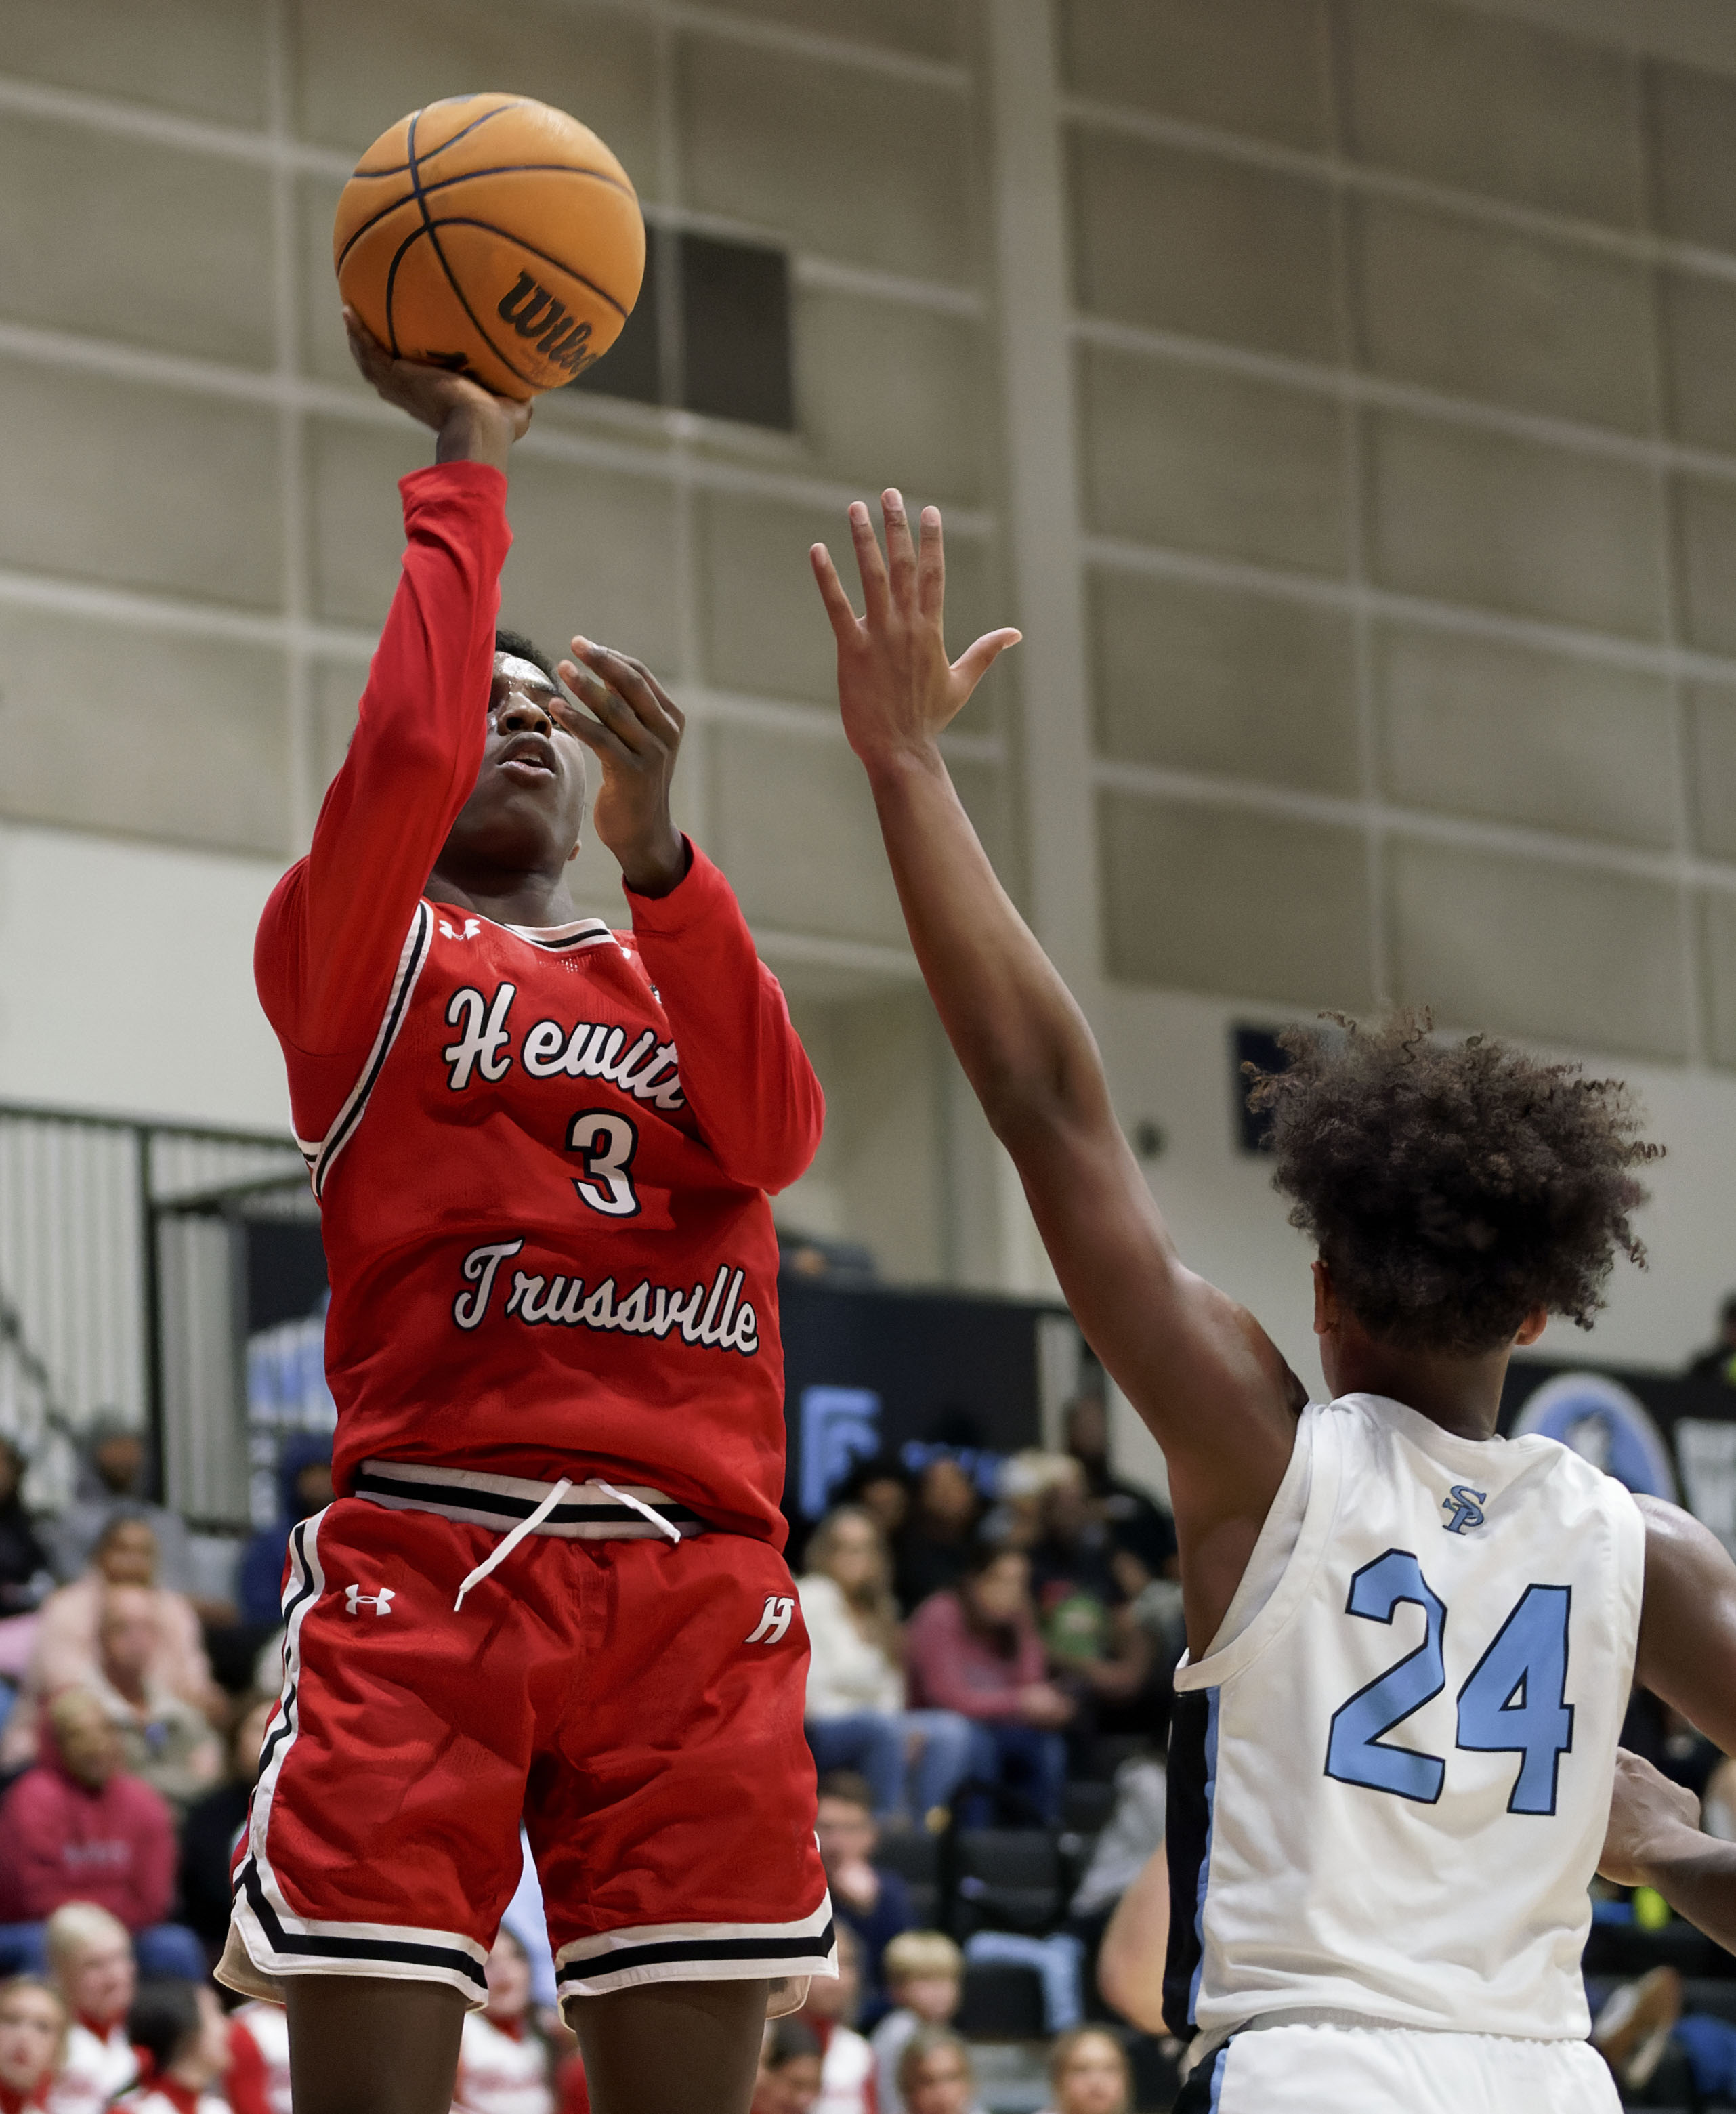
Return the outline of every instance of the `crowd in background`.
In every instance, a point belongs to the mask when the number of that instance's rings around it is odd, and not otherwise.
[[[819,1778],[818,1839],[838,1916],[841,1974],[767,2031],[753,2114],[974,2114],[983,2052],[958,2029],[969,1976],[986,1963],[1028,1967],[1040,1984],[1053,2114],[1124,2114],[1134,2103],[1126,2029],[1100,1996],[1092,1965],[1109,1917],[1162,1844],[1170,1682],[1184,1640],[1174,1527],[1165,1503],[1111,1471],[1103,1400],[1087,1393],[1067,1406],[1061,1445],[993,1462],[936,1446],[858,1462],[790,1549],[811,1654],[805,1723]],[[186,1524],[147,1494],[142,1439],[118,1419],[99,1416],[87,1435],[85,1476],[76,1500],[55,1519],[33,1518],[21,1499],[26,1461],[0,1437],[0,2113],[92,2114],[113,2103],[140,2114],[290,2114],[286,2029],[280,2008],[220,1994],[211,1977],[227,1931],[231,1861],[279,1683],[278,1591],[291,1530],[332,1496],[328,1441],[293,1434],[281,1458],[281,1514],[240,1552],[232,1600],[201,1597]],[[529,1864],[488,1965],[488,2004],[466,2021],[456,2106],[478,2114],[588,2114],[583,2069],[558,2011],[535,1879]],[[1074,1842],[1088,1829],[1061,1911],[1033,1929],[980,1914],[949,1933],[932,1897],[918,1910],[896,1845],[983,1829]],[[1624,1736],[1704,1798],[1708,1827],[1736,1835],[1736,1769],[1643,1695]],[[1623,2060],[1682,1996],[1665,1971],[1620,1984],[1608,2015]],[[1736,1388],[1736,1299],[1696,1373]],[[1673,2027],[1678,2051],[1693,2044],[1692,2016]],[[1619,1901],[1599,1903],[1601,1921],[1633,1913]]]

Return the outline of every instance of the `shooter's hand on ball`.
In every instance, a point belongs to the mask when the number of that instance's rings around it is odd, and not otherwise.
[[[686,843],[672,822],[668,801],[685,716],[641,662],[577,635],[570,641],[574,658],[560,662],[561,679],[588,709],[589,716],[574,716],[569,729],[599,758],[603,779],[593,812],[597,835],[619,862],[625,885],[637,894],[654,897],[668,894],[685,875],[689,862]]]
[[[474,460],[505,470],[512,443],[528,429],[533,405],[492,395],[474,382],[443,368],[396,358],[373,336],[353,309],[345,307],[343,316],[351,354],[362,375],[383,399],[437,432],[436,461]]]
[[[902,497],[895,489],[882,494],[887,548],[883,560],[866,504],[853,502],[849,515],[867,614],[859,620],[823,543],[813,546],[809,556],[837,643],[840,698],[846,736],[864,764],[894,753],[923,752],[961,708],[999,654],[1021,638],[1017,630],[1005,628],[980,637],[954,664],[946,657],[943,631],[944,565],[941,515],[932,506],[922,510],[919,553],[913,542]]]

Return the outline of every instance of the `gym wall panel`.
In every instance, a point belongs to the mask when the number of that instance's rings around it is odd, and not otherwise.
[[[1736,80],[1699,71],[1660,65],[1651,69],[1649,103],[1657,224],[1663,233],[1679,240],[1716,249],[1736,252]]]
[[[1352,213],[1354,274],[1362,357],[1375,372],[1458,395],[1644,434],[1652,430],[1656,396],[1654,323],[1649,275],[1641,265],[1618,255],[1553,242],[1377,196],[1357,201]]]
[[[332,233],[337,208],[343,186],[340,179],[316,173],[305,173],[296,181],[294,204],[299,279],[300,356],[304,372],[323,381],[352,386],[360,396],[365,390],[349,353],[343,327],[333,263]]]
[[[11,112],[0,121],[0,310],[12,319],[256,367],[268,366],[274,353],[268,172],[144,140],[113,138],[80,126]]]
[[[1324,362],[1337,355],[1331,195],[1323,182],[1080,127],[1071,136],[1074,266],[1079,307],[1092,315]]]
[[[311,718],[309,767],[315,805],[342,763],[355,725],[360,700],[369,672],[366,661],[347,659],[318,661],[310,671]]]
[[[7,0],[1,62],[6,73],[61,87],[126,98],[233,126],[257,126],[265,121],[268,0],[151,0],[148,7],[134,0]]]
[[[1663,676],[1509,643],[1415,626],[1382,624],[1373,634],[1372,662],[1381,730],[1384,789],[1396,800],[1415,807],[1642,845],[1667,849],[1675,843],[1678,784],[1672,691]]]
[[[694,34],[682,39],[679,70],[680,124],[689,207],[782,233],[798,247],[914,278],[964,283],[974,277],[968,103],[941,87],[843,69],[815,59]]]
[[[1736,688],[1702,684],[1686,685],[1688,734],[1687,758],[1695,845],[1706,856],[1736,860]]]
[[[625,11],[543,0],[514,0],[511,7],[481,7],[461,0],[291,0],[298,120],[303,137],[358,153],[399,116],[436,98],[484,90],[521,93],[566,110],[601,132],[645,196],[657,195],[655,30]]]
[[[1372,1003],[1370,924],[1363,840],[1358,830],[1191,806],[1107,790],[1099,796],[1099,818],[1105,884],[1105,953],[1111,973],[1125,982],[1320,1007],[1362,1008]]]
[[[1318,573],[1339,574],[1344,567],[1347,524],[1341,411],[1331,397],[1252,379],[1086,345],[1079,361],[1083,510],[1088,525],[1100,533]]]
[[[1403,840],[1389,849],[1396,995],[1402,1002],[1431,1004],[1443,1027],[1477,1027],[1561,1043],[1674,1059],[1686,1055],[1681,899],[1672,887],[1592,868]]]
[[[1108,0],[1061,0],[1058,11],[1060,61],[1068,87],[1083,95],[1301,149],[1323,149],[1328,144],[1325,14],[1317,0],[1144,0],[1119,6]]]
[[[676,596],[675,498],[667,483],[524,455],[514,464],[508,504],[515,540],[502,581],[501,621],[509,628],[525,631],[557,659],[566,654],[575,631],[639,657],[666,680],[676,672],[680,649]]]
[[[1688,643],[1711,652],[1736,655],[1736,478],[1703,478],[1684,475],[1672,480],[1671,499],[1675,533],[1676,584],[1682,634]]]
[[[992,355],[986,334],[973,319],[917,307],[889,304],[870,296],[805,288],[795,302],[794,327],[798,426],[813,455],[813,467],[859,487],[863,497],[874,499],[888,483],[900,487],[913,506],[920,501],[979,501],[987,491],[994,401]]]
[[[835,710],[835,643],[809,569],[807,551],[813,541],[826,541],[847,583],[854,573],[842,511],[811,508],[716,491],[698,494],[695,505],[705,675],[709,683],[724,690],[796,700]]]
[[[1736,1068],[1736,895],[1722,890],[1706,890],[1696,905],[1700,917],[1702,951],[1708,994],[1709,1035],[1713,1063],[1725,1068]]]
[[[1640,638],[1658,638],[1664,629],[1658,553],[1661,529],[1653,474],[1642,465],[1577,452],[1520,437],[1395,412],[1369,414],[1371,565],[1380,583],[1400,591]]]
[[[277,415],[271,408],[87,373],[0,359],[0,446],[7,470],[0,483],[0,563],[135,588],[179,592],[207,601],[272,607],[280,598],[282,559]]]
[[[1725,281],[1665,271],[1657,274],[1665,382],[1665,408],[1670,431],[1679,440],[1697,447],[1736,454],[1736,393],[1730,383],[1736,369],[1736,289]]]
[[[1107,757],[1353,797],[1360,789],[1353,646],[1348,615],[1342,611],[1186,581],[1168,580],[1097,568],[1088,574],[1092,641],[1094,716],[1098,751]]]
[[[309,568],[314,614],[323,619],[375,628],[382,620],[396,585],[404,542],[401,507],[396,480],[433,460],[433,435],[406,419],[402,425],[365,425],[328,418],[314,418],[307,422],[305,454],[310,541]]]
[[[863,7],[858,0],[695,0],[695,4],[783,25],[937,59],[950,59],[959,55],[960,42],[960,0],[875,0],[873,7]]]
[[[1344,25],[1346,124],[1352,151],[1358,158],[1395,171],[1508,200],[1627,228],[1641,224],[1644,189],[1634,62],[1619,49],[1429,0],[1345,0],[1340,16]]]
[[[0,812],[16,818],[240,851],[282,854],[289,838],[283,657],[273,649],[33,611],[0,608]],[[91,702],[101,699],[100,739],[91,739]]]
[[[905,933],[862,767],[843,744],[734,725],[711,729],[710,846],[731,878],[749,917],[776,928],[902,946]]]

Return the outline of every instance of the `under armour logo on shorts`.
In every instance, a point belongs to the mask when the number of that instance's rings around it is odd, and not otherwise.
[[[377,1618],[383,1618],[390,1613],[392,1603],[395,1596],[395,1589],[382,1588],[373,1595],[364,1594],[358,1584],[350,1584],[346,1590],[346,1612],[352,1616],[356,1615],[363,1604],[372,1605]]]
[[[748,1644],[774,1645],[781,1641],[789,1631],[797,1603],[793,1596],[772,1595],[766,1597],[762,1617],[756,1628],[744,1640]]]

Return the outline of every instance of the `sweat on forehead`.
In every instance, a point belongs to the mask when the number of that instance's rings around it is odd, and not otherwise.
[[[496,656],[495,671],[497,676],[504,676],[512,686],[532,691],[547,693],[556,688],[547,674],[534,663],[515,656],[503,653]]]

